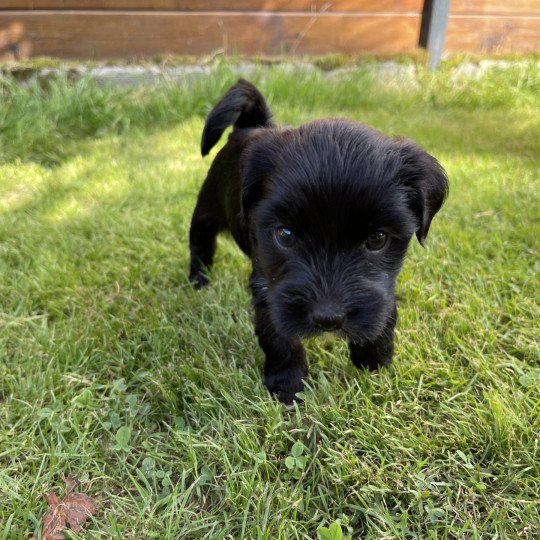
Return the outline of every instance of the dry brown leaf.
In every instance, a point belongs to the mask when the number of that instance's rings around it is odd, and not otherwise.
[[[49,509],[43,518],[43,523],[42,540],[63,540],[65,537],[62,532],[66,526],[66,519],[64,510],[61,499],[53,492],[45,494],[45,497],[49,505]]]
[[[75,532],[79,532],[82,526],[88,517],[94,514],[97,508],[95,501],[90,497],[81,493],[73,494],[67,497],[64,501],[68,508],[67,517],[67,522],[72,530]]]
[[[68,527],[75,532],[80,532],[82,526],[88,517],[94,514],[97,508],[96,502],[90,497],[82,493],[74,493],[74,489],[78,484],[78,480],[72,474],[63,480],[66,482],[66,495],[62,501],[54,492],[44,494],[50,508],[43,518],[43,530],[41,540],[64,540],[65,536],[62,531]]]

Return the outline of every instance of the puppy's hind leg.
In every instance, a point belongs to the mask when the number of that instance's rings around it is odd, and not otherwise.
[[[219,214],[216,214],[215,209],[210,208],[200,196],[192,218],[189,236],[190,250],[190,269],[189,278],[196,290],[206,286],[209,282],[206,272],[211,268],[216,247],[216,237],[219,231],[223,228]]]

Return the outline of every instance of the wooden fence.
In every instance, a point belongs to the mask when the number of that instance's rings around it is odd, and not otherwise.
[[[204,55],[222,51],[230,54],[253,55],[319,55],[329,53],[344,53],[349,54],[410,52],[418,47],[424,0],[414,0],[203,0],[0,0],[0,59],[21,58],[43,56],[104,59],[164,55]],[[452,0],[445,50],[493,54],[540,51],[540,0]]]

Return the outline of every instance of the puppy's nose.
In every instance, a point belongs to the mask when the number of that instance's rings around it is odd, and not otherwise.
[[[340,329],[344,321],[345,314],[341,311],[333,306],[323,305],[315,309],[312,316],[314,324],[326,330],[335,330]]]

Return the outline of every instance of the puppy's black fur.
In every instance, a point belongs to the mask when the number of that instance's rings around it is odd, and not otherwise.
[[[207,118],[202,137],[202,155],[207,154],[229,125],[235,126],[227,143],[216,156],[199,195],[190,230],[191,267],[190,278],[197,289],[208,283],[207,270],[211,267],[218,231],[229,230],[240,247],[252,260],[253,270],[250,282],[255,313],[255,330],[266,357],[265,384],[282,402],[291,403],[302,387],[308,370],[301,338],[327,331],[336,331],[348,340],[352,362],[357,366],[372,369],[391,363],[396,319],[395,282],[413,233],[422,244],[428,233],[432,219],[443,203],[448,187],[446,175],[438,161],[409,140],[389,138],[363,124],[341,119],[318,120],[294,129],[279,129],[273,124],[270,111],[259,91],[247,81],[241,79],[224,96]]]

